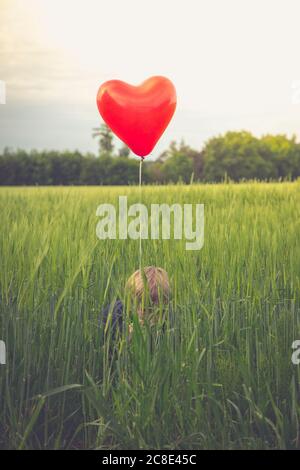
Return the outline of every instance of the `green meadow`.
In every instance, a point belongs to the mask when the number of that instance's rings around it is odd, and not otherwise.
[[[292,343],[300,338],[300,181],[280,183],[258,183],[157,186],[143,186],[142,203],[203,203],[205,218],[205,246],[199,251],[185,251],[185,240],[143,240],[143,265],[162,266],[169,274],[172,292],[171,305],[175,321],[154,332],[135,324],[131,344],[123,337],[104,340],[99,321],[103,307],[118,298],[123,299],[125,281],[139,266],[139,240],[99,240],[96,236],[96,209],[101,202],[117,204],[119,195],[128,195],[128,204],[140,201],[139,187],[68,187],[0,188],[0,338],[6,345],[6,365],[0,365],[0,447],[12,449],[275,449],[300,448],[300,367],[292,363]]]

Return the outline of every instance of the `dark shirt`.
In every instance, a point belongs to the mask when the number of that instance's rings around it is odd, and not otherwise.
[[[109,322],[109,326],[111,329],[113,338],[118,332],[122,332],[124,322],[123,320],[124,312],[124,308],[123,304],[121,300],[117,299],[114,304],[110,304],[104,308],[103,308],[101,317],[99,323],[105,330],[108,320]],[[173,313],[171,308],[169,308],[169,325],[174,328],[174,318]]]
[[[106,327],[107,321],[109,321],[111,326],[112,332],[113,336],[114,335],[119,331],[121,332],[123,327],[123,311],[124,309],[123,304],[121,300],[117,299],[114,304],[110,304],[107,306],[102,310],[102,314],[100,320],[100,324],[102,323],[104,329]]]

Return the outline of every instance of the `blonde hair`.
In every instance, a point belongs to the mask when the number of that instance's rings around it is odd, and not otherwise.
[[[139,303],[141,303],[146,291],[148,291],[150,299],[153,304],[158,305],[160,302],[167,303],[169,299],[170,289],[169,284],[169,280],[167,272],[163,269],[159,267],[152,266],[148,266],[143,269],[144,277],[141,270],[137,270],[131,275],[127,281],[125,288],[130,294],[134,296]],[[144,280],[147,281],[147,286],[145,286]]]

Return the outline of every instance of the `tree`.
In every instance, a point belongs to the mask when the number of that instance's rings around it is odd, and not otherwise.
[[[106,154],[111,156],[113,153],[114,148],[113,141],[113,134],[110,128],[104,123],[99,127],[93,129],[92,137],[94,138],[98,138],[99,140],[99,155],[101,155]]]
[[[211,182],[224,180],[226,176],[235,181],[246,179],[295,179],[300,176],[300,146],[295,137],[289,138],[284,135],[267,135],[258,139],[248,132],[240,132],[229,132],[221,136],[212,138],[205,144],[204,149],[200,152],[191,148],[182,141],[178,144],[174,141],[164,153],[162,158],[152,162],[146,160],[143,173],[143,182],[148,183],[161,183],[182,181],[188,184],[194,174],[194,181],[201,180]],[[83,155],[79,152],[40,151],[34,150],[29,152],[21,149],[17,150],[6,148],[0,156],[0,185],[105,185],[137,184],[138,178],[138,162],[134,159],[127,158],[129,151],[125,144],[120,153],[124,156],[113,155],[106,150],[113,147],[101,144],[101,154],[98,158],[92,154]]]
[[[202,152],[196,150],[187,145],[183,139],[178,145],[176,141],[171,141],[169,148],[160,155],[157,161],[163,163],[167,162],[170,159],[174,157],[179,155],[184,156],[188,159],[190,159],[192,163],[192,172],[194,173],[194,177],[197,181],[202,178],[203,168],[203,156]]]
[[[182,153],[178,153],[165,161],[162,166],[161,170],[163,178],[165,182],[171,182],[175,183],[179,181],[184,181],[182,182],[188,183],[191,179],[193,172],[193,164],[192,160]]]
[[[124,144],[119,150],[119,157],[126,158],[128,158],[130,154],[130,150],[126,144]]]
[[[268,152],[271,157],[276,170],[276,178],[287,178],[289,177],[293,179],[298,177],[300,174],[300,146],[296,142],[296,138],[297,137],[293,136],[289,139],[286,135],[266,135],[262,137],[261,142],[265,145]]]
[[[244,179],[265,179],[276,178],[276,170],[269,151],[265,144],[248,132],[242,131],[240,132],[227,132],[225,135],[211,138],[206,144],[203,150],[203,173],[205,181],[222,181],[227,176],[234,181],[238,181]]]
[[[157,160],[157,162],[163,163],[173,156],[178,152],[177,143],[174,139],[170,143],[169,148],[160,154]]]

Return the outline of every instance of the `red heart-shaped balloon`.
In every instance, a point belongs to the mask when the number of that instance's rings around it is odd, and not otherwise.
[[[110,80],[100,86],[97,96],[97,105],[102,118],[115,134],[137,155],[143,158],[151,152],[159,139],[168,125],[174,113],[176,106],[176,91],[174,86],[170,80],[161,76],[155,76],[148,79],[138,86],[133,86],[119,80]]]

